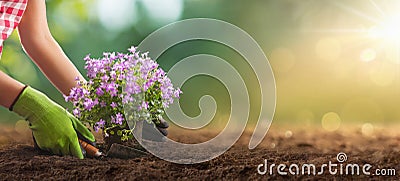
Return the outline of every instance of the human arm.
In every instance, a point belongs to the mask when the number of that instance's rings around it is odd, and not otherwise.
[[[24,85],[13,79],[2,72],[0,74],[0,104],[25,118],[29,123],[38,146],[42,149],[56,154],[65,155],[73,155],[79,158],[83,158],[76,133],[80,133],[83,137],[92,142],[94,141],[94,137],[86,127],[65,110],[42,93],[30,87],[24,89]],[[52,36],[47,26],[45,10],[45,0],[29,0],[25,13],[18,27],[21,42],[26,52],[53,84],[64,94],[68,94],[70,89],[76,85],[74,78],[78,77],[83,80],[82,76],[64,53]]]
[[[58,90],[64,94],[68,95],[72,87],[76,86],[75,78],[77,77],[81,80],[85,79],[65,54],[53,37],[48,27],[46,15],[46,6],[44,0],[29,0],[28,4],[22,19],[18,27],[19,36],[20,36],[21,43],[25,51],[29,56]]]
[[[24,87],[24,85],[18,81],[15,80],[10,77],[6,74],[4,72],[0,71],[0,105],[4,107],[9,108],[15,100],[18,95],[22,90]]]

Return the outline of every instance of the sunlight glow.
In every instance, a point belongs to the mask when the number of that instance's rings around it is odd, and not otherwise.
[[[387,41],[399,41],[400,39],[400,23],[399,18],[400,20],[400,15],[395,15],[393,16],[387,17],[386,20],[385,20],[377,25],[370,28],[368,33],[370,37],[375,38],[382,38]]]
[[[336,27],[328,29],[318,29],[306,30],[304,31],[315,33],[330,33],[345,34],[343,33],[352,34],[358,33],[363,36],[358,40],[356,40],[359,44],[354,46],[362,46],[366,43],[368,43],[370,49],[363,48],[362,52],[359,52],[360,60],[364,62],[370,62],[378,59],[381,60],[385,60],[396,64],[400,64],[400,12],[399,14],[400,1],[396,0],[387,0],[383,1],[369,0],[365,4],[353,8],[354,4],[341,2],[342,1],[332,1],[331,3],[334,5],[350,14],[353,18],[357,17],[363,19],[363,22],[359,21],[353,23],[353,28],[343,27]],[[326,58],[326,53],[322,51],[318,52]],[[384,56],[378,56],[383,54],[387,54]],[[322,49],[327,49],[322,46]],[[333,48],[332,51],[336,51]]]

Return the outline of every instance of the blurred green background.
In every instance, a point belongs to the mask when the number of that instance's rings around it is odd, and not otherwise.
[[[399,64],[400,27],[399,23],[400,1],[394,0],[371,1],[363,0],[348,1],[344,0],[256,0],[250,1],[228,0],[54,0],[47,0],[47,16],[51,32],[66,53],[82,73],[85,74],[83,57],[90,52],[93,57],[99,57],[103,51],[124,51],[132,45],[138,45],[148,34],[169,23],[184,19],[200,17],[220,19],[236,25],[249,33],[260,45],[269,59],[275,75],[277,92],[277,104],[274,123],[295,124],[302,126],[320,126],[330,132],[342,128],[347,124],[374,125],[389,125],[399,120],[400,87]],[[172,47],[157,60],[166,71],[182,58],[199,53],[213,54],[223,58],[237,68],[244,79],[250,92],[251,106],[250,122],[254,123],[258,118],[260,102],[260,92],[255,75],[247,63],[235,51],[218,43],[206,41],[190,41]],[[0,69],[15,78],[45,92],[59,103],[67,106],[62,97],[24,53],[19,43],[17,33],[6,41],[2,59],[0,63]],[[213,95],[218,102],[218,111],[215,121],[225,122],[228,117],[230,103],[228,93],[222,84],[212,77],[198,76],[191,79],[183,86],[182,107],[189,116],[199,115],[198,100],[204,94]],[[14,124],[20,118],[1,107],[0,112],[1,124]]]

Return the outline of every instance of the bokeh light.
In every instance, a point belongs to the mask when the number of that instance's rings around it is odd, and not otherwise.
[[[135,0],[118,0],[118,2],[106,0],[99,0],[97,3],[97,15],[99,19],[101,24],[107,29],[111,31],[120,31],[132,26],[132,24],[136,23],[138,20],[137,8]]]
[[[340,127],[341,123],[341,119],[339,115],[337,113],[333,112],[329,112],[325,114],[324,114],[321,121],[323,129],[325,129],[327,131],[335,131]]]
[[[369,137],[373,136],[374,132],[374,126],[370,123],[364,123],[361,128],[361,132],[363,136]]]
[[[374,132],[374,126],[370,123],[364,123],[361,127],[361,134],[364,136],[369,137],[373,136]]]
[[[183,9],[183,0],[161,0],[163,1],[157,0],[141,0],[148,13],[153,20],[157,22],[161,22],[162,24],[172,22],[178,20],[181,16]]]
[[[361,61],[368,62],[375,60],[376,56],[376,52],[375,50],[371,48],[366,48],[368,49],[365,49],[361,52],[360,57]]]
[[[289,130],[288,129],[285,133],[285,137],[287,138],[291,138],[293,136],[293,132]]]

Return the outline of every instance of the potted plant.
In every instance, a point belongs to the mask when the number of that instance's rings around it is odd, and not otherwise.
[[[179,88],[174,88],[170,80],[156,62],[149,57],[147,53],[141,53],[134,47],[130,47],[128,54],[116,52],[110,53],[103,53],[103,57],[97,58],[91,58],[89,54],[83,59],[86,61],[85,68],[87,72],[88,81],[79,81],[77,78],[77,86],[72,88],[68,96],[64,96],[66,101],[73,103],[73,108],[72,113],[81,121],[89,125],[94,132],[102,131],[106,148],[109,148],[112,143],[124,143],[133,140],[133,128],[138,121],[145,121],[152,124],[161,120],[165,109],[182,93]]]

